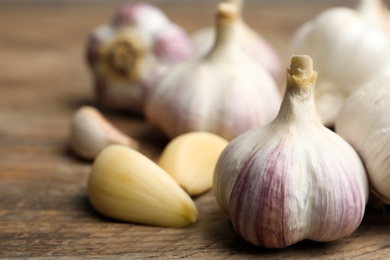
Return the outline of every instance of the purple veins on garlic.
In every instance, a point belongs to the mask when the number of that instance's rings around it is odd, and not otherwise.
[[[273,76],[276,81],[279,81],[283,76],[283,67],[279,57],[274,47],[259,34],[252,29],[247,24],[242,18],[242,11],[244,0],[225,0],[224,2],[236,4],[238,11],[238,16],[235,22],[237,27],[239,43],[245,53],[252,57],[268,71]],[[215,39],[216,32],[215,27],[208,27],[195,32],[192,36],[192,41],[194,42],[195,52],[201,56],[207,53],[213,46]]]
[[[151,94],[147,102],[145,112],[149,122],[163,131],[168,137],[173,138],[184,133],[194,131],[206,131],[214,133],[229,140],[241,133],[259,125],[265,124],[274,119],[280,109],[281,97],[277,85],[272,77],[264,68],[243,52],[239,44],[238,7],[232,3],[221,3],[218,7],[216,23],[216,40],[212,49],[202,57],[196,57],[175,66],[170,70]]]
[[[186,32],[179,26],[171,22],[163,12],[150,4],[142,3],[124,5],[114,14],[110,22],[100,26],[91,33],[87,46],[87,59],[95,81],[95,90],[98,102],[108,108],[126,110],[143,113],[144,102],[149,92],[172,65],[189,58],[193,55],[193,49],[191,41]]]
[[[342,138],[322,125],[317,117],[314,104],[314,86],[317,74],[312,68],[312,59],[308,56],[293,56],[290,68],[287,72],[287,89],[277,118],[267,125],[248,131],[231,141],[218,160],[214,175],[214,193],[218,203],[229,216],[234,228],[244,239],[257,246],[269,248],[283,248],[305,239],[325,242],[340,239],[349,235],[357,229],[363,217],[368,196],[368,183],[364,166],[354,149]]]

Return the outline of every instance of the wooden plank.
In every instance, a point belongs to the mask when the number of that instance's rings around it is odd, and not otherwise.
[[[163,258],[170,259],[190,258],[197,259],[243,259],[252,258],[275,259],[338,259],[342,258],[375,259],[390,257],[390,215],[370,210],[360,228],[348,238],[330,243],[302,242],[283,250],[268,250],[255,247],[242,240],[234,231],[227,217],[219,208],[211,192],[195,198],[199,213],[198,223],[183,229],[163,228],[123,223],[102,217],[91,208],[86,195],[86,180],[92,164],[77,158],[68,150],[69,121],[76,109],[84,104],[93,104],[93,95],[90,76],[84,61],[84,46],[87,35],[96,26],[104,22],[122,1],[118,1],[113,4],[63,4],[61,9],[55,4],[26,5],[9,3],[0,5],[0,257],[71,259],[83,257],[102,259],[112,258],[133,259]],[[297,27],[323,9],[337,3],[322,1],[297,1],[287,9],[277,4],[284,1],[262,1],[263,5],[250,0],[244,16],[249,23],[273,43],[287,64],[289,56],[289,41]],[[163,135],[146,124],[142,117],[104,111],[105,115],[121,130],[141,141],[141,151],[153,160],[157,159],[167,140]],[[204,0],[198,7],[192,0],[187,7],[182,1],[177,5],[156,1],[174,21],[179,22],[191,32],[212,22],[211,14],[214,7]],[[349,5],[352,1],[338,1]]]

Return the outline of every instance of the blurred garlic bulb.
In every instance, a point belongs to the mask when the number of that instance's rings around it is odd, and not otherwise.
[[[316,86],[315,97],[317,111],[323,124],[328,126],[332,126],[345,99],[354,91],[366,83],[375,78],[379,78],[390,73],[390,42],[389,38],[381,29],[366,22],[358,12],[348,8],[339,7],[326,10],[313,20],[308,22],[300,28],[295,36],[293,44],[293,53],[299,53],[306,54],[312,57],[319,75]]]
[[[267,69],[268,71],[277,81],[283,77],[284,70],[279,57],[273,46],[269,43],[260,35],[249,27],[242,18],[241,14],[244,0],[223,0],[227,3],[232,3],[236,5],[238,9],[238,16],[235,22],[237,27],[237,31],[239,42],[244,52],[248,54]],[[210,51],[214,44],[216,32],[215,27],[209,27],[197,31],[192,35],[192,39],[197,55],[201,56]]]
[[[360,155],[366,167],[372,190],[386,202],[390,204],[390,108],[390,76],[386,78],[374,81],[369,83],[357,91],[348,98],[344,104],[336,121],[335,130],[339,134],[355,148]]]
[[[302,240],[307,239],[318,241],[331,241],[345,237],[355,231],[362,220],[368,196],[368,186],[367,177],[362,163],[354,149],[338,135],[323,126],[316,116],[314,100],[314,86],[317,74],[312,69],[312,60],[307,56],[293,56],[287,75],[287,89],[277,118],[268,125],[248,131],[234,139],[221,154],[214,173],[214,193],[221,208],[228,213],[234,228],[244,239],[258,246],[269,248],[283,248]]]
[[[172,64],[189,58],[193,53],[191,40],[183,29],[169,21],[165,14],[155,7],[145,3],[123,5],[114,15],[110,23],[98,27],[91,34],[87,48],[87,59],[94,76],[96,93],[98,101],[108,108],[129,110],[142,113],[145,99],[149,91]]]
[[[360,1],[356,9],[363,17],[368,22],[383,29],[386,33],[390,35],[390,17],[389,10],[383,0],[360,0]]]
[[[146,115],[150,123],[161,129],[168,137],[172,138],[184,133],[194,131],[208,131],[230,139],[247,130],[256,126],[264,124],[274,119],[280,107],[281,97],[278,91],[276,83],[266,70],[243,52],[238,43],[238,32],[239,28],[236,23],[239,11],[233,3],[220,3],[218,10],[216,43],[210,52],[203,57],[194,59],[178,65],[171,69],[151,95],[146,105]]]

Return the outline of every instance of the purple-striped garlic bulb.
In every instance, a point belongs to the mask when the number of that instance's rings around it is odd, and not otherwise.
[[[238,29],[238,33],[239,43],[243,50],[252,57],[260,64],[273,76],[276,81],[279,81],[283,76],[283,67],[279,57],[275,49],[265,38],[248,26],[246,22],[242,18],[242,9],[244,0],[224,0],[224,2],[229,2],[235,4],[238,9],[238,16],[235,22]],[[192,38],[197,55],[203,55],[209,51],[213,47],[216,32],[215,27],[209,27],[200,30],[193,33]]]
[[[312,68],[312,59],[308,56],[293,56],[287,75],[287,88],[279,114],[273,122],[257,129],[253,129],[237,137],[224,150],[217,163],[214,175],[214,193],[220,206],[229,216],[234,228],[244,239],[257,246],[269,248],[283,248],[305,239],[320,241],[332,241],[348,236],[358,228],[363,217],[368,196],[368,182],[364,167],[355,150],[339,136],[322,125],[316,115],[314,100],[314,86],[317,74]]]
[[[145,100],[150,90],[173,64],[187,59],[193,55],[193,47],[188,35],[182,28],[170,21],[164,13],[152,5],[144,3],[132,3],[121,7],[113,16],[110,22],[100,26],[91,33],[87,46],[87,59],[94,76],[96,95],[99,103],[108,108],[127,110],[142,113]]]
[[[280,108],[281,98],[277,85],[272,77],[264,68],[243,52],[239,44],[239,26],[237,26],[238,12],[237,6],[231,3],[221,3],[218,8],[216,25],[217,29],[216,40],[214,46],[209,53],[202,57],[197,57],[173,67],[163,79],[150,96],[147,102],[145,111],[147,118],[151,124],[161,129],[168,137],[173,138],[181,134],[194,131],[205,131],[214,133],[229,140],[249,129],[269,122],[275,118]]]

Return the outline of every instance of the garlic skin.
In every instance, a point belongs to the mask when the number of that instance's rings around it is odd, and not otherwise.
[[[367,22],[373,24],[373,25],[383,29],[387,34],[390,34],[390,17],[389,10],[383,0],[360,0],[359,4],[357,5],[356,10]]]
[[[339,111],[346,98],[353,92],[365,84],[373,79],[382,77],[390,74],[390,51],[388,47],[390,44],[390,38],[384,33],[382,29],[372,25],[365,20],[359,12],[348,8],[340,7],[329,9],[320,14],[314,19],[303,25],[297,32],[294,38],[293,43],[292,52],[306,54],[312,57],[315,64],[315,68],[319,75],[316,86],[315,95],[316,108],[322,122],[325,126],[333,126]]]
[[[390,77],[376,80],[369,83],[351,95],[344,104],[336,121],[335,130],[339,134],[354,147],[361,157],[367,170],[367,173],[371,184],[370,188],[386,203],[390,203],[390,112]]]
[[[233,3],[220,3],[218,10],[216,25],[217,29],[216,43],[213,48],[207,55],[189,60],[172,68],[152,93],[146,105],[145,114],[150,123],[163,131],[168,137],[173,138],[181,134],[194,131],[207,131],[221,136],[228,140],[253,127],[267,123],[275,118],[280,106],[281,98],[277,85],[268,72],[243,52],[238,43],[239,28],[236,23],[238,15],[238,8]]]
[[[170,141],[163,151],[159,159],[158,164],[164,170],[191,196],[197,196],[211,189],[212,188],[214,169],[217,161],[224,148],[228,145],[228,141],[214,134],[206,132],[191,132],[179,136]]]
[[[73,151],[79,156],[85,159],[93,159],[106,147],[113,144],[119,144],[136,149],[139,147],[139,143],[135,140],[121,132],[110,123],[96,108],[89,106],[83,106],[76,111],[71,121],[70,134],[70,144]]]
[[[245,53],[252,57],[268,71],[274,78],[277,82],[283,77],[283,67],[279,57],[274,47],[259,34],[249,27],[246,22],[242,18],[242,9],[244,0],[225,0],[224,2],[236,4],[238,11],[238,16],[236,22],[239,43]],[[191,37],[194,44],[196,55],[202,56],[211,50],[215,41],[216,33],[215,27],[210,27],[199,30],[193,33]]]
[[[93,207],[99,212],[105,216],[124,221],[136,223],[168,227],[185,227],[195,222],[197,218],[197,210],[195,204],[191,199],[172,178],[152,161],[140,153],[127,147],[116,145],[112,145],[102,151],[95,160],[87,184],[88,197]]]
[[[120,8],[113,16],[109,23],[99,26],[91,33],[87,45],[87,60],[93,75],[95,83],[95,90],[98,102],[108,108],[143,113],[143,106],[149,92],[172,65],[187,59],[193,55],[193,49],[191,41],[186,32],[179,26],[171,22],[161,10],[147,3],[131,3]]]
[[[293,56],[290,68],[287,72],[287,87],[281,109],[276,119],[269,124],[249,131],[235,138],[223,152],[217,164],[214,175],[214,193],[218,203],[229,216],[234,228],[244,239],[257,246],[269,248],[283,248],[305,239],[320,241],[333,241],[347,236],[356,230],[362,220],[368,196],[368,186],[367,177],[362,163],[354,149],[339,136],[322,125],[316,115],[314,101],[314,86],[317,73],[312,70],[312,61],[309,56]]]

